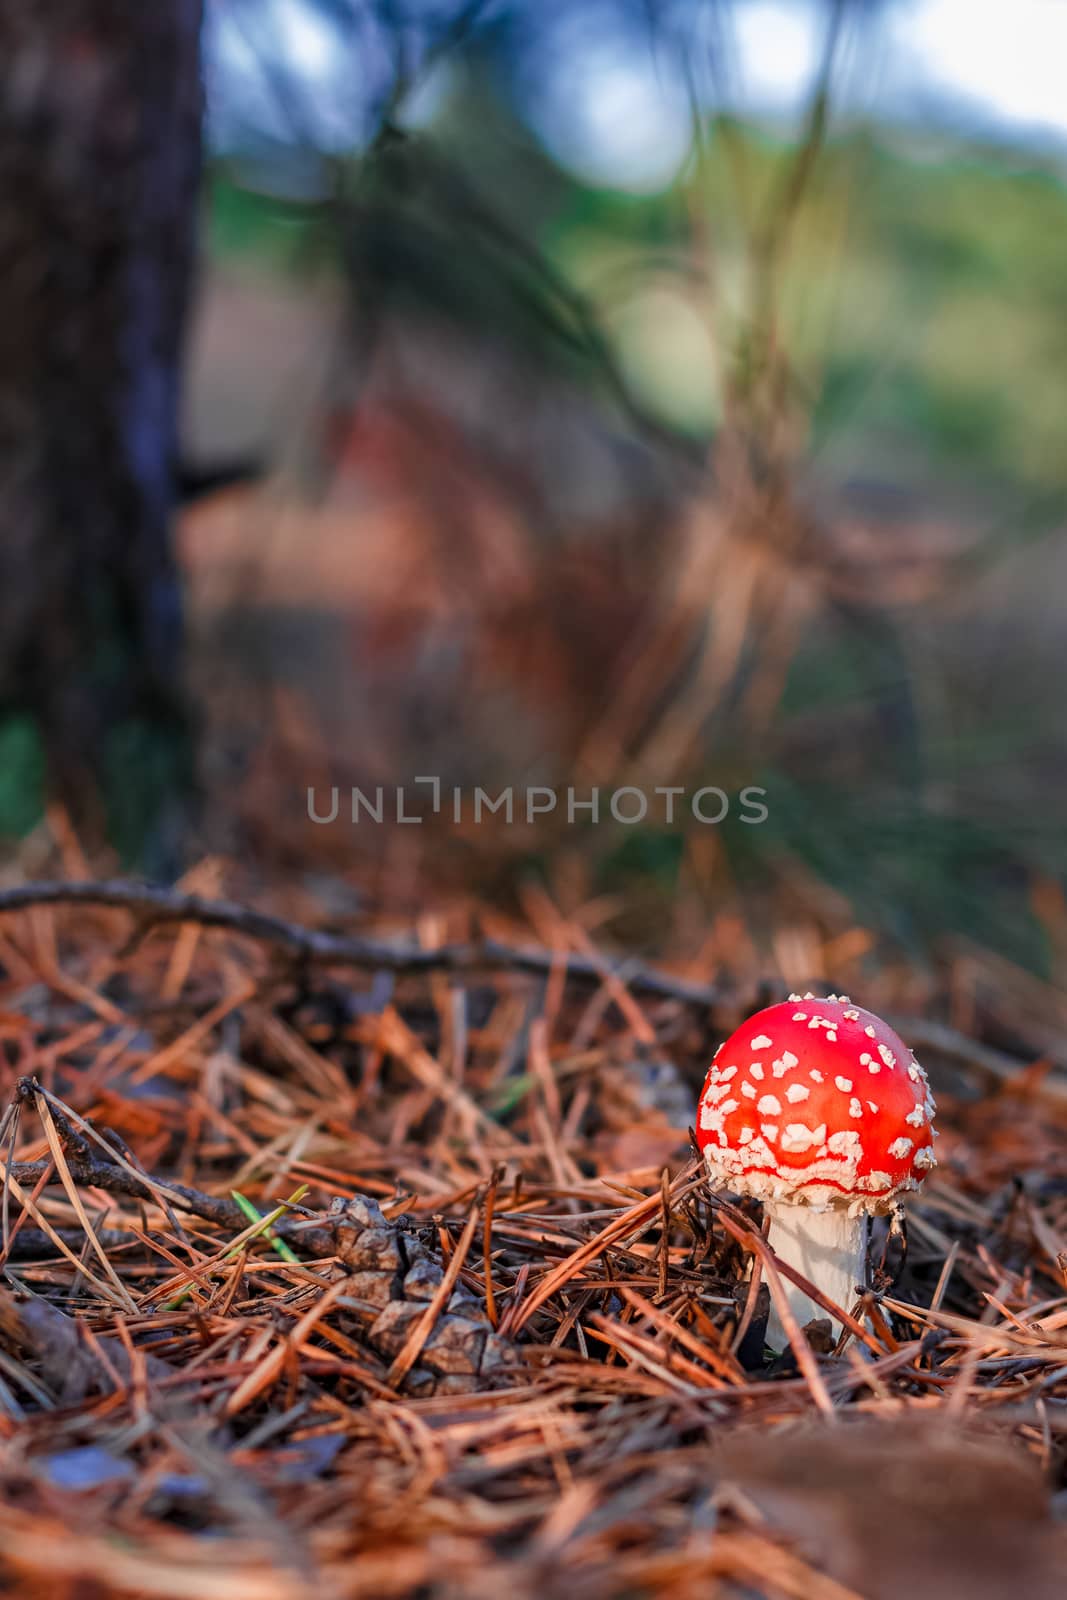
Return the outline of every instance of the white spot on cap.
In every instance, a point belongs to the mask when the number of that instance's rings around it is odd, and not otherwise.
[[[895,1067],[896,1063],[896,1058],[893,1052],[885,1045],[880,1043],[878,1046],[878,1051],[885,1065],[891,1069]]]
[[[874,1038],[877,1036],[874,1028],[872,1025],[867,1025],[864,1030],[867,1036]]]
[[[851,1093],[853,1086],[852,1080],[846,1078],[842,1076],[836,1076],[834,1080],[836,1087],[843,1093]]]
[[[760,1050],[770,1048],[773,1043],[772,1039],[766,1035],[761,1033],[751,1040],[751,1048]]]
[[[742,1145],[747,1145],[753,1137],[753,1130],[749,1127],[743,1127],[738,1134],[738,1142]]]
[[[789,1102],[794,1103],[800,1102],[808,1098],[810,1094],[810,1090],[806,1085],[797,1082],[793,1082],[786,1088],[786,1098]]]
[[[874,1114],[878,1114],[879,1110],[878,1104],[869,1100],[867,1103],[870,1110]]]
[[[863,1114],[863,1109],[860,1100],[856,1097],[851,1098],[849,1108],[849,1114],[854,1118],[860,1118]]]
[[[746,1098],[755,1099],[757,1094],[756,1088],[749,1082],[744,1082],[741,1086],[741,1092]]]
[[[744,1166],[749,1167],[757,1165],[777,1167],[777,1158],[765,1139],[761,1136],[754,1136],[741,1159]]]
[[[731,1066],[722,1070],[719,1076],[723,1082],[727,1082],[733,1078],[737,1072],[736,1066]]]
[[[839,1130],[830,1136],[827,1142],[829,1150],[836,1155],[848,1156],[854,1154],[858,1157],[861,1149],[860,1134],[855,1130]]]
[[[758,1062],[752,1062],[749,1069],[751,1076],[758,1080],[763,1080],[764,1075],[762,1064]]]
[[[824,1080],[824,1075],[819,1069],[811,1069],[809,1075],[812,1080],[817,1083],[822,1083]]]
[[[777,1125],[771,1124],[761,1124],[761,1133],[764,1139],[769,1142],[776,1142],[779,1130]]]
[[[722,1132],[724,1117],[738,1108],[738,1102],[734,1100],[728,1100],[718,1107],[710,1103],[710,1098],[702,1105],[700,1111],[700,1124],[703,1129]]]
[[[781,1104],[775,1095],[763,1095],[758,1102],[757,1109],[761,1115],[778,1115],[781,1111]]]
[[[799,1065],[798,1057],[789,1051],[784,1051],[781,1056],[772,1062],[772,1072],[775,1077],[783,1077],[786,1072]]]
[[[889,1147],[889,1154],[895,1158],[902,1159],[906,1157],[913,1148],[913,1141],[908,1137],[902,1136],[895,1140]]]
[[[932,1168],[938,1164],[932,1150],[928,1146],[917,1150],[913,1164],[915,1168],[924,1170]]]
[[[802,1011],[799,1011],[793,1014],[792,1019],[794,1021],[806,1021],[808,1014]]]
[[[821,1125],[819,1129],[813,1130],[802,1124],[787,1124],[781,1141],[783,1150],[793,1153],[802,1153],[822,1143],[825,1136],[825,1125]]]
[[[720,1085],[714,1085],[706,1089],[704,1096],[704,1102],[713,1105],[720,1101],[731,1092],[729,1084],[722,1084]]]
[[[926,1113],[924,1107],[920,1105],[915,1107],[905,1118],[906,1123],[915,1127],[922,1127],[926,1121]]]
[[[859,1021],[859,1012],[854,1009],[848,1009],[843,1014],[845,1018],[851,1021]]]

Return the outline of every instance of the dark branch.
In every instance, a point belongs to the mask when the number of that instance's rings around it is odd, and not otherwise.
[[[605,958],[490,940],[430,949],[365,937],[340,935],[309,928],[237,903],[183,894],[155,885],[114,880],[99,882],[33,882],[0,890],[0,915],[36,906],[69,904],[123,908],[137,919],[141,935],[158,925],[187,922],[221,929],[284,950],[303,963],[413,974],[445,971],[464,975],[504,970],[543,979],[560,965],[571,982],[594,985],[616,978],[633,994],[717,1012],[753,1009],[774,999],[775,992],[752,997],[748,1008],[744,996],[720,986],[699,984],[632,961],[613,963]],[[974,1040],[937,1021],[891,1016],[887,1019],[917,1046],[1004,1084],[1016,1080],[1026,1063]],[[1039,1085],[1039,1092],[1067,1099],[1067,1083],[1050,1076]],[[166,1185],[171,1194],[180,1194],[180,1188]]]
[[[572,981],[596,984],[615,976],[634,993],[713,1008],[734,998],[721,988],[693,983],[632,962],[613,965],[604,959],[486,940],[473,945],[453,945],[429,949],[358,936],[338,935],[308,928],[236,903],[182,894],[165,888],[121,880],[90,883],[37,882],[0,890],[0,915],[34,906],[70,904],[113,907],[135,914],[143,932],[156,925],[183,921],[222,929],[286,950],[303,962],[405,973],[437,971],[469,972],[509,970],[544,978],[561,963]]]

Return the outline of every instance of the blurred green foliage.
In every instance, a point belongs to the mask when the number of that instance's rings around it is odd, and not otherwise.
[[[310,259],[309,243],[322,232],[318,220],[322,211],[322,201],[302,199],[287,200],[267,191],[249,187],[247,181],[233,173],[227,164],[221,162],[213,169],[207,187],[203,224],[204,244],[210,259],[239,258],[269,271],[291,272]]]
[[[24,713],[9,713],[0,717],[0,838],[21,838],[30,832],[43,817],[45,808],[45,765],[43,747],[32,718]]]
[[[1023,164],[1017,152],[886,139],[866,130],[832,142],[820,158],[812,188],[788,240],[781,278],[782,334],[799,391],[809,407],[812,452],[831,474],[891,474],[895,483],[926,489],[945,483],[1055,497],[1067,487],[1067,190],[1053,169]],[[501,287],[505,232],[539,252],[547,266],[581,291],[645,405],[683,433],[707,434],[722,412],[713,369],[738,359],[747,326],[746,255],[771,206],[789,146],[751,128],[725,125],[674,189],[659,195],[637,196],[586,188],[511,130],[520,170],[498,171],[486,138],[482,157],[463,120],[452,117],[429,139],[386,144],[356,176],[336,180],[357,196],[356,217],[372,223],[355,242],[369,265],[387,273],[391,294],[436,297],[449,317],[485,318],[487,303],[503,330],[510,303],[516,339],[530,346],[521,283],[510,301]],[[207,223],[209,249],[216,255],[242,254],[268,269],[341,258],[331,199],[286,200],[242,187],[239,172],[219,167],[211,184]],[[456,279],[427,276],[427,266],[451,263]],[[396,251],[380,248],[391,218]],[[523,239],[516,196],[528,203]]]
[[[857,132],[827,146],[787,243],[780,275],[781,334],[811,427],[811,451],[830,474],[875,474],[918,489],[955,484],[1045,495],[1067,491],[1067,228],[1067,189],[1051,169],[1021,166],[1015,153],[945,147],[937,153]],[[708,321],[725,363],[737,357],[749,315],[745,258],[771,207],[788,146],[736,126],[709,141],[703,161],[676,192],[644,199],[574,189],[546,232],[546,243],[613,323],[622,321],[627,298],[640,302],[654,277],[653,311],[661,338],[666,287],[687,311]],[[685,422],[697,431],[707,425],[707,347],[697,338],[687,346],[696,374],[675,368],[675,389],[700,396]],[[661,389],[652,339],[644,372],[639,358],[629,368],[655,404]],[[693,218],[706,230],[710,272],[693,255]]]
[[[897,515],[959,513],[977,535],[967,569],[974,578],[1028,540],[1064,525],[1067,484],[1067,189],[1053,170],[1004,150],[856,129],[829,142],[773,262],[775,343],[786,352],[790,402],[805,425],[796,467],[825,490],[866,483],[897,497]],[[764,130],[721,122],[671,191],[647,197],[589,188],[554,166],[499,106],[481,104],[494,136],[452,108],[429,135],[388,141],[343,181],[352,208],[339,235],[329,203],[293,205],[242,192],[229,175],[216,175],[210,214],[210,247],[286,267],[311,258],[356,275],[356,298],[380,295],[509,344],[516,356],[585,382],[599,401],[633,397],[633,412],[691,447],[713,439],[727,412],[729,385],[752,381],[765,349],[751,267],[771,229],[792,149]],[[759,881],[790,855],[852,900],[858,916],[916,952],[951,932],[975,936],[1034,970],[1048,971],[1047,939],[1028,906],[1032,873],[1067,875],[1067,847],[1052,791],[1039,785],[1034,754],[1063,746],[1056,687],[1028,702],[1025,684],[996,686],[996,663],[975,670],[980,652],[937,662],[943,704],[931,706],[930,644],[913,621],[875,605],[854,627],[820,627],[800,643],[765,747],[754,751],[717,719],[704,764],[712,784],[729,768],[770,791],[771,819],[761,828],[728,825],[720,831],[736,881]],[[636,883],[669,897],[684,861],[681,831],[639,828],[588,841],[598,888]],[[796,755],[793,722],[836,724],[856,716],[886,733],[867,766],[820,778],[819,760]]]

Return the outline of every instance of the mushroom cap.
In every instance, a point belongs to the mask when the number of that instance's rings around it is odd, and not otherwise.
[[[868,1212],[885,1211],[899,1192],[917,1188],[935,1161],[932,1148],[934,1104],[925,1073],[894,1030],[872,1013],[852,1005],[847,996],[821,998],[793,996],[750,1017],[717,1051],[700,1097],[696,1132],[711,1177],[725,1188],[762,1199]]]

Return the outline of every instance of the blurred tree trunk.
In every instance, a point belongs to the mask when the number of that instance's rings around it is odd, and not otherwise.
[[[40,745],[51,791],[64,799],[81,822],[102,803],[116,840],[133,853],[159,841],[189,793],[190,751],[181,675],[181,604],[169,533],[175,481],[180,356],[193,268],[201,125],[200,40],[201,0],[0,0],[0,700],[7,729],[0,750]],[[0,811],[10,788],[0,778]]]

